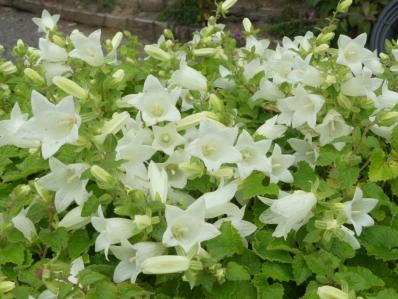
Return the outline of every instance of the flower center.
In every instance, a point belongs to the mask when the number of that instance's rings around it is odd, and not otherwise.
[[[165,133],[161,135],[160,139],[163,144],[168,144],[171,140],[170,135],[166,133]]]
[[[152,107],[151,112],[152,115],[156,117],[159,117],[163,115],[164,113],[164,109],[159,103],[155,103]]]
[[[183,239],[185,235],[189,232],[189,229],[187,227],[180,224],[174,224],[172,228],[172,233],[175,239],[179,240]]]
[[[166,170],[170,176],[172,176],[176,175],[176,174],[178,170],[178,166],[174,164],[170,164],[172,165],[168,165],[166,168]]]
[[[242,156],[245,161],[247,161],[251,159],[252,158],[252,154],[249,149],[245,149],[241,151]]]
[[[211,155],[215,152],[216,148],[214,146],[207,144],[206,144],[202,146],[202,151],[203,155],[207,157]]]

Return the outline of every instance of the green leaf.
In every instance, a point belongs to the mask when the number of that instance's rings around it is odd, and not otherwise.
[[[321,146],[319,156],[316,162],[316,165],[321,166],[328,166],[336,162],[340,155],[340,154],[333,146],[329,145],[323,147],[322,148]]]
[[[312,274],[311,270],[308,267],[302,255],[296,255],[293,260],[292,266],[292,270],[293,276],[295,280],[299,285],[306,281]]]
[[[84,203],[81,215],[83,217],[89,217],[97,212],[98,207],[100,203],[99,199],[93,195],[92,196],[91,195],[85,203]]]
[[[90,238],[89,237],[87,231],[83,230],[78,230],[73,233],[70,238],[68,245],[68,253],[71,259],[74,259],[78,257],[88,250],[91,244]]]
[[[397,148],[398,148],[398,128],[397,126],[393,129],[390,142],[392,147]]]
[[[347,281],[348,285],[353,289],[357,291],[361,291],[375,287],[380,287],[384,286],[384,282],[370,271],[369,269],[362,267],[347,267],[345,270],[336,274],[336,279],[342,281]]]
[[[31,175],[42,171],[48,169],[48,163],[47,161],[42,159],[39,155],[30,155],[26,157],[22,163],[16,165],[17,170],[12,171],[8,172],[3,176],[3,180],[4,182],[8,182],[17,180],[25,178]]]
[[[238,231],[234,228],[230,222],[226,221],[222,225],[220,229],[221,235],[207,242],[207,248],[209,252],[212,256],[218,260],[220,260],[226,257],[230,257],[236,254],[242,254],[245,248],[242,241],[241,237]]]
[[[117,287],[113,284],[109,282],[98,282],[100,283],[96,283],[94,287],[90,289],[87,295],[87,299],[118,299],[117,292]]]
[[[79,283],[85,286],[86,285],[90,285],[102,280],[104,280],[106,277],[104,275],[86,268],[85,270],[80,271],[78,275]]]
[[[4,247],[0,247],[0,265],[8,263],[13,263],[17,265],[22,265],[24,261],[25,255],[25,250],[24,246],[20,243],[9,243]]]
[[[288,281],[293,280],[292,272],[292,268],[289,264],[285,264],[273,262],[265,262],[262,267],[262,271],[265,277],[274,279],[275,280],[283,282],[284,281]]]
[[[228,281],[221,285],[216,283],[210,295],[205,298],[227,299],[236,298],[245,298],[249,299],[253,298],[257,298],[257,293],[255,288],[250,281]]]
[[[246,268],[239,264],[234,262],[230,262],[227,264],[226,271],[226,276],[227,280],[234,281],[239,281],[250,280],[250,275],[246,269]]]
[[[373,227],[368,228],[363,232],[361,236],[361,240],[363,245],[366,249],[369,255],[372,255],[379,259],[386,261],[398,259],[398,231],[390,227],[377,225]]]
[[[385,298],[392,299],[398,299],[398,294],[396,290],[392,289],[385,289],[377,293],[377,295],[373,296],[367,296],[368,299],[387,299]]]
[[[254,197],[261,195],[266,195],[270,196],[274,195],[278,195],[279,191],[279,187],[275,184],[270,184],[266,186],[265,186],[263,180],[264,182],[265,175],[260,173],[252,173],[251,175],[244,180],[241,186],[241,195],[243,200],[247,200]]]
[[[39,236],[40,241],[44,243],[46,246],[50,247],[53,251],[58,252],[62,251],[60,250],[64,248],[65,248],[68,242],[68,234],[65,228],[60,227],[55,231],[51,231],[48,229],[44,229],[40,231]]]
[[[347,165],[340,165],[337,169],[337,173],[336,178],[340,184],[341,188],[347,188],[354,184],[355,184],[358,179],[359,175],[359,167],[347,167]]]
[[[280,250],[276,250],[270,249],[269,245],[270,245],[273,240],[272,233],[268,231],[263,230],[256,232],[253,244],[252,242],[254,252],[263,259],[271,261],[286,263],[292,263],[292,258],[288,251]]]
[[[118,291],[118,298],[121,299],[130,299],[139,297],[144,296],[148,296],[152,294],[152,292],[150,292],[142,288],[136,284],[132,284],[129,282],[122,282],[117,285]]]
[[[321,275],[327,275],[333,273],[334,269],[338,267],[340,263],[340,259],[324,250],[320,250],[314,253],[307,255],[304,256],[304,259],[307,265],[307,266],[313,273]]]
[[[284,290],[283,285],[279,283],[275,283],[269,284],[267,281],[267,277],[263,274],[259,274],[254,277],[253,282],[253,283],[257,289],[258,299],[283,299],[284,297]]]
[[[294,174],[294,185],[299,188],[303,190],[308,192],[311,191],[311,188],[317,177],[316,176],[313,169],[310,167],[308,163],[304,161],[300,161],[297,165],[298,169]]]
[[[379,148],[374,150],[370,158],[371,161],[369,169],[369,179],[374,182],[391,180],[398,177],[398,163],[395,161],[386,161],[386,156],[382,149]]]

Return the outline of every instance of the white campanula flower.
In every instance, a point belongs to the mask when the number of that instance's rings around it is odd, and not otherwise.
[[[99,206],[98,211],[98,216],[91,217],[91,223],[96,230],[100,233],[97,238],[95,244],[95,251],[98,252],[104,250],[106,258],[108,257],[108,252],[111,245],[120,243],[125,240],[130,238],[139,232],[133,220],[124,218],[105,218],[101,206]]]
[[[163,163],[159,163],[159,166],[163,168],[166,172],[168,177],[168,182],[171,187],[182,189],[186,186],[189,175],[180,168],[179,165],[180,164],[190,161],[190,156],[182,149],[178,149]]]
[[[327,114],[324,118],[321,124],[320,124],[314,129],[320,136],[320,145],[323,146],[327,144],[333,143],[333,145],[337,150],[341,150],[345,144],[344,142],[340,142],[332,143],[337,138],[351,134],[353,128],[345,123],[344,118],[339,113],[332,109]]]
[[[348,294],[334,287],[330,286],[323,286],[318,288],[317,293],[320,298],[321,299],[349,299],[350,297]]]
[[[83,217],[81,216],[83,207],[82,205],[79,205],[68,212],[62,219],[58,224],[59,227],[63,227],[67,229],[68,230],[77,230],[84,227],[86,224],[90,223],[91,219],[90,217]]]
[[[266,224],[278,224],[273,234],[274,237],[282,237],[287,238],[288,233],[292,230],[296,231],[306,224],[313,215],[312,210],[317,201],[315,195],[310,192],[306,192],[299,190],[292,193],[293,194],[284,193],[280,193],[278,199],[274,200],[262,197],[258,198],[270,207],[260,215],[260,221]]]
[[[246,43],[245,48],[250,51],[252,51],[254,48],[254,52],[262,58],[265,58],[268,52],[267,51],[268,48],[270,44],[270,40],[266,39],[259,40],[254,37],[255,36],[250,36],[246,38]]]
[[[18,103],[16,102],[10,114],[10,119],[0,121],[0,146],[9,145],[13,145],[22,148],[32,148],[39,147],[40,143],[38,139],[32,138],[32,136],[25,136],[24,131],[28,119],[28,115],[22,112]]]
[[[275,139],[282,138],[287,129],[287,127],[283,125],[280,125],[276,124],[278,120],[278,115],[275,115],[275,116],[269,119],[261,126],[257,129],[256,133],[262,136],[263,136],[269,140],[273,141]]]
[[[341,224],[340,229],[343,233],[342,239],[346,242],[355,250],[359,249],[360,248],[360,244],[358,240],[355,238],[355,234],[353,231],[342,225]]]
[[[322,82],[322,75],[320,71],[314,67],[310,65],[310,60],[311,62],[312,55],[308,55],[304,60],[300,57],[295,57],[293,69],[286,78],[293,84],[301,83],[307,86],[315,87],[319,87]]]
[[[189,90],[196,91],[207,91],[207,78],[200,72],[191,67],[189,67],[186,63],[182,62],[179,69],[172,74],[171,81],[176,85]]]
[[[396,126],[398,124],[394,124],[390,126],[382,126],[378,125],[375,123],[374,122],[376,118],[375,116],[372,116],[368,119],[373,123],[370,128],[370,129],[374,134],[383,138],[387,140],[388,141],[390,141],[392,136],[393,130]]]
[[[72,283],[73,284],[78,284],[78,280],[77,275],[85,268],[83,258],[80,256],[72,261],[70,270],[70,274],[68,277],[68,281]]]
[[[155,126],[152,128],[154,136],[154,140],[152,145],[154,149],[161,151],[165,153],[170,156],[174,151],[175,147],[184,143],[185,139],[177,132],[177,127],[175,123],[169,123],[163,127]]]
[[[281,91],[280,90],[277,85],[272,82],[268,79],[267,78],[263,78],[260,82],[259,89],[251,98],[252,100],[256,101],[260,99],[264,99],[265,100],[274,102],[285,97],[285,94]]]
[[[97,30],[93,32],[87,37],[84,34],[77,30],[71,32],[70,38],[75,49],[70,52],[69,55],[71,57],[83,60],[88,64],[92,66],[96,67],[100,66],[104,64],[105,60],[101,44],[101,30]]]
[[[42,292],[37,298],[38,299],[57,299],[58,296],[49,290],[46,290]],[[36,299],[35,297],[31,296],[29,296],[28,299]]]
[[[149,181],[147,168],[145,167],[144,163],[140,162],[128,162],[122,164],[119,169],[124,173],[120,175],[121,182],[128,188],[132,190],[138,190],[145,191],[149,189]]]
[[[143,92],[137,95],[130,95],[131,100],[128,102],[133,106],[140,110],[144,121],[149,127],[159,122],[166,121],[175,122],[180,120],[181,116],[179,110],[175,106],[181,92],[178,88],[171,91],[167,90],[155,76],[149,75],[145,80]]]
[[[282,154],[281,147],[277,144],[275,144],[271,157],[269,158],[271,161],[271,170],[268,174],[270,178],[270,183],[277,183],[280,181],[284,182],[289,183],[293,182],[293,177],[291,173],[288,169],[290,167],[294,164],[295,160],[295,155],[286,155]]]
[[[39,47],[40,51],[41,59],[47,62],[55,63],[56,62],[64,62],[68,59],[68,55],[67,51],[63,48],[51,42],[47,39],[43,38],[39,38]]]
[[[213,86],[218,88],[225,89],[233,89],[236,85],[235,81],[231,78],[230,77],[232,76],[232,72],[222,65],[220,65],[219,70],[220,76],[222,76],[214,81]]]
[[[126,240],[123,240],[121,246],[111,246],[110,248],[112,252],[120,261],[116,267],[114,272],[113,279],[117,284],[121,282],[129,279],[131,283],[135,283],[137,277],[142,271],[142,265],[145,260],[149,258],[161,255],[165,251],[165,247],[161,243],[151,242],[140,242],[133,245]]]
[[[271,172],[271,163],[266,154],[270,148],[271,144],[271,140],[263,140],[255,142],[249,133],[244,129],[239,136],[236,145],[236,149],[238,149],[242,155],[242,159],[237,163],[239,175],[243,179],[249,176],[252,172],[256,170],[262,172]]]
[[[101,130],[101,134],[96,136],[95,140],[102,144],[107,136],[111,134],[115,134],[119,132],[123,127],[125,127],[131,118],[129,113],[127,111],[123,111],[125,112],[119,113],[115,112],[110,120],[106,121],[105,122]]]
[[[233,181],[226,184],[222,184],[214,191],[205,193],[197,199],[198,201],[203,200],[205,203],[206,209],[206,213],[205,218],[212,218],[220,216],[224,214],[230,214],[227,212],[234,208],[230,202],[234,197],[238,189],[238,181]]]
[[[49,31],[54,29],[58,22],[60,18],[60,15],[56,14],[57,15],[51,15],[48,11],[44,9],[42,12],[42,14],[41,18],[32,18],[32,20],[38,27],[39,32],[43,32],[46,33]]]
[[[145,260],[142,264],[142,272],[145,274],[163,274],[183,272],[189,269],[190,265],[190,261],[187,257],[183,256],[169,255],[165,255],[161,256],[151,257]]]
[[[243,75],[246,80],[246,81],[250,81],[254,76],[263,71],[265,71],[266,67],[260,59],[253,59],[253,60],[249,62],[244,64],[243,69]]]
[[[27,216],[27,215],[29,208],[25,209],[22,209],[19,213],[19,214],[12,218],[11,221],[16,229],[20,231],[24,236],[27,239],[31,242],[33,237],[37,235],[37,232],[35,227],[33,223]]]
[[[238,163],[242,158],[241,154],[234,146],[235,141],[238,133],[238,129],[225,127],[222,124],[212,121],[206,119],[201,121],[199,129],[199,136],[193,141],[185,147],[186,151],[193,156],[200,158],[205,164],[208,170],[213,172],[218,170],[223,163]]]
[[[219,230],[212,224],[205,222],[206,205],[204,200],[197,200],[185,210],[183,210],[175,206],[170,205],[166,205],[165,215],[167,224],[167,228],[163,236],[163,244],[168,247],[180,246],[187,252],[195,245],[214,238],[220,234]]]
[[[151,161],[148,167],[148,175],[150,183],[150,192],[152,200],[155,200],[160,199],[161,202],[165,203],[167,200],[167,196],[169,187],[168,182],[168,177],[167,173],[164,168],[158,166],[155,162]]]
[[[288,142],[291,147],[295,150],[294,156],[296,157],[296,163],[300,161],[305,161],[312,167],[314,167],[317,159],[319,155],[319,147],[315,144],[312,142],[311,137],[308,137],[303,140],[304,139],[292,138],[288,139]]]
[[[141,129],[136,132],[135,130],[131,130],[127,131],[121,139],[119,139],[116,149],[116,159],[119,160],[123,159],[128,161],[137,163],[142,162],[149,160],[156,151],[152,146],[152,138],[150,130],[146,129]]]
[[[394,107],[394,106],[398,104],[398,92],[393,91],[388,88],[388,85],[386,81],[383,85],[382,90],[382,94],[380,95],[374,100],[375,106],[378,110],[385,109],[385,108],[390,109]]]
[[[347,222],[353,225],[356,233],[359,237],[362,231],[362,227],[368,227],[373,225],[374,221],[368,214],[377,204],[379,200],[372,198],[364,198],[362,190],[358,186],[356,188],[354,196],[352,200],[344,203],[344,208],[343,212],[347,219]]]
[[[31,100],[32,110],[33,116],[26,125],[26,135],[31,136],[40,140],[43,158],[46,159],[52,156],[59,150],[62,145],[74,143],[78,140],[79,136],[78,132],[81,122],[80,116],[75,111],[75,107],[73,97],[69,96],[64,98],[56,105],[49,102],[47,98],[33,90]]]
[[[58,213],[62,212],[74,202],[81,205],[86,201],[89,196],[88,192],[86,190],[86,186],[89,180],[82,180],[80,179],[83,172],[88,169],[88,165],[82,163],[70,164],[68,166],[52,156],[49,161],[51,172],[45,176],[40,178],[37,182],[48,190],[55,191],[55,197],[54,204]]]
[[[317,118],[317,114],[324,105],[324,101],[323,97],[315,94],[311,94],[306,91],[303,86],[299,85],[295,90],[293,97],[289,97],[278,101],[277,106],[281,113],[278,118],[278,122],[282,124],[291,125],[294,129],[304,124],[308,124],[309,128],[315,128]]]
[[[365,68],[355,76],[342,83],[341,90],[342,93],[347,96],[366,96],[374,100],[376,97],[375,92],[382,84],[383,80],[379,78],[372,77],[372,73],[369,69]]]

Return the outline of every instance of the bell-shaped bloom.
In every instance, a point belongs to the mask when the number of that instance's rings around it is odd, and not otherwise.
[[[102,209],[99,205],[98,212],[98,216],[96,216],[91,218],[91,223],[96,230],[100,233],[97,238],[95,244],[95,251],[98,252],[104,250],[106,258],[108,257],[108,252],[111,245],[121,243],[121,242],[130,238],[139,232],[133,220],[124,218],[105,218]]]
[[[74,202],[81,206],[89,196],[88,192],[86,190],[86,186],[89,180],[81,180],[81,176],[84,171],[88,169],[88,165],[80,163],[66,165],[60,161],[53,157],[50,157],[49,162],[51,172],[45,176],[40,178],[37,182],[48,190],[55,191],[55,199],[54,201],[55,207],[58,213],[62,212]]]
[[[238,163],[242,158],[241,154],[234,146],[235,141],[238,133],[238,129],[225,127],[219,123],[205,119],[201,121],[199,129],[199,136],[184,148],[186,151],[193,156],[200,158],[205,164],[208,170],[213,172],[218,170],[223,163]]]
[[[68,56],[75,58],[85,61],[88,64],[95,67],[98,67],[104,64],[105,60],[101,44],[101,31],[100,29],[93,32],[87,37],[84,34],[77,30],[72,31],[70,38],[75,49],[70,52]]]
[[[20,108],[18,103],[16,102],[10,114],[10,119],[0,121],[0,146],[9,145],[13,145],[22,148],[34,148],[39,146],[40,144],[39,140],[35,139],[30,136],[25,136],[24,132],[28,117],[28,115],[22,112]]]
[[[190,260],[184,256],[168,255],[161,256],[151,257],[145,260],[142,264],[142,272],[145,274],[165,274],[183,272],[188,270],[190,265]]]
[[[66,73],[72,71],[71,67],[65,64],[68,57],[67,51],[63,48],[55,44],[44,38],[40,38],[39,42],[39,46],[42,64],[45,71],[46,80],[49,85],[52,83],[52,79],[57,76],[61,76]]]
[[[295,150],[294,156],[296,157],[296,163],[300,161],[305,161],[312,167],[314,167],[317,159],[319,155],[319,149],[317,145],[312,142],[311,137],[303,139],[293,138],[288,139],[288,142],[291,147]]]
[[[122,242],[122,246],[111,246],[110,248],[112,252],[120,261],[116,267],[114,273],[113,278],[114,282],[119,283],[129,279],[131,283],[135,283],[137,277],[142,271],[141,265],[146,259],[157,256],[161,255],[165,251],[165,247],[161,243],[151,242],[140,242],[133,245],[126,240]]]
[[[343,233],[342,239],[346,242],[355,250],[359,249],[360,248],[360,244],[358,240],[355,238],[355,234],[353,231],[342,225],[341,224],[340,229]]]
[[[200,72],[190,67],[184,63],[181,63],[179,70],[175,71],[171,77],[171,81],[178,86],[188,90],[197,91],[207,91],[207,80],[205,76]]]
[[[267,139],[273,141],[271,140],[277,139],[283,136],[287,129],[287,127],[283,125],[277,125],[278,115],[275,115],[275,116],[269,119],[261,126],[257,129],[256,133],[260,134],[259,135],[263,136]]]
[[[242,158],[237,164],[240,177],[243,179],[249,176],[252,172],[256,170],[262,172],[271,172],[271,163],[266,154],[270,148],[271,144],[271,140],[263,140],[255,142],[249,133],[244,129],[239,136],[236,144],[236,148],[241,152]]]
[[[368,214],[377,204],[379,200],[372,198],[364,198],[362,190],[358,186],[356,188],[354,196],[352,200],[344,203],[344,214],[347,218],[347,222],[353,225],[356,233],[359,237],[362,231],[362,227],[368,227],[374,225],[374,221]]]
[[[383,84],[383,80],[379,78],[372,77],[372,73],[369,69],[365,68],[361,72],[357,73],[355,77],[350,78],[341,85],[341,91],[344,95],[349,96],[366,96],[372,99],[376,99],[375,91]]]
[[[187,252],[195,245],[214,238],[220,234],[219,230],[214,225],[205,222],[206,205],[204,200],[197,200],[185,210],[183,210],[175,206],[170,205],[166,205],[165,215],[167,224],[167,228],[163,236],[163,244],[168,247],[180,246]]]
[[[311,128],[315,128],[317,118],[317,114],[324,105],[324,100],[321,96],[309,93],[305,90],[303,86],[298,86],[295,90],[295,95],[278,101],[277,107],[282,112],[278,118],[278,122],[283,124],[290,125],[294,128],[296,128],[306,123]]]
[[[149,130],[143,129],[137,130],[139,131],[131,130],[125,132],[123,137],[119,140],[116,149],[116,156],[117,160],[121,160],[121,159],[136,163],[144,162],[150,159],[156,151],[152,146],[152,138]]]
[[[70,270],[70,274],[68,277],[68,281],[72,283],[73,284],[78,284],[78,279],[77,277],[79,273],[80,272],[85,269],[83,258],[80,256],[72,261]]]
[[[175,147],[184,143],[185,139],[177,132],[177,127],[175,123],[169,123],[163,127],[155,126],[152,128],[154,136],[154,140],[152,145],[154,149],[161,151],[165,153],[170,156],[174,151]]]
[[[337,138],[351,134],[353,128],[345,123],[344,118],[339,113],[332,109],[327,114],[324,118],[321,124],[320,124],[314,129],[320,136],[320,145],[323,146],[331,143]],[[345,143],[343,142],[336,142],[338,143],[333,143],[334,147],[338,150],[340,150],[344,147]]]
[[[159,166],[163,168],[166,172],[168,177],[168,182],[171,187],[182,189],[186,186],[189,175],[180,168],[179,165],[180,164],[190,161],[190,156],[182,149],[178,149],[163,163],[159,163]]]
[[[310,65],[310,60],[311,62],[312,55],[308,55],[304,61],[300,56],[296,56],[294,61],[293,70],[289,73],[287,77],[288,81],[294,84],[300,83],[306,86],[319,87],[322,83],[322,75],[320,71],[316,68]]]
[[[349,299],[350,297],[349,295],[341,290],[331,286],[323,286],[318,288],[317,293],[320,299]]]
[[[58,296],[49,290],[46,290],[42,292],[37,298],[38,299],[57,299]],[[29,296],[28,299],[36,299],[35,297],[31,296]]]
[[[217,79],[213,82],[213,86],[218,88],[225,89],[231,89],[235,87],[236,85],[235,81],[231,78],[229,77],[232,76],[232,72],[225,67],[221,65],[220,64],[219,71],[221,77]]]
[[[181,91],[177,89],[170,91],[163,87],[163,86],[157,78],[150,74],[145,80],[143,92],[137,95],[130,95],[131,100],[129,103],[141,111],[144,122],[149,126],[155,125],[157,122],[168,121],[175,122],[180,120],[181,116],[179,111],[175,105],[180,95]]]
[[[231,209],[231,204],[230,202],[234,197],[238,189],[238,181],[233,181],[224,185],[222,183],[216,191],[210,192],[205,193],[196,200],[205,200],[206,212],[205,218],[212,218],[220,216],[224,214],[228,214]]]
[[[19,214],[12,218],[11,221],[16,229],[20,231],[24,236],[27,239],[31,242],[32,241],[32,237],[37,235],[37,232],[35,227],[33,223],[27,216],[28,210],[30,209],[22,209],[19,213]]]
[[[169,190],[168,181],[168,177],[166,171],[162,168],[152,161],[151,161],[148,168],[148,175],[150,183],[150,192],[152,200],[155,200],[160,199],[161,202],[165,203],[167,200],[168,188]]]
[[[273,234],[274,237],[282,237],[287,238],[288,233],[292,230],[296,231],[306,224],[313,215],[312,210],[317,201],[315,195],[310,192],[306,192],[299,190],[292,193],[293,194],[284,193],[280,193],[278,199],[274,200],[262,197],[258,198],[270,207],[260,215],[260,221],[266,224],[278,224]]]
[[[31,136],[40,140],[42,144],[41,146],[43,158],[46,159],[52,156],[59,150],[61,146],[68,143],[70,144],[75,142],[78,140],[79,136],[78,132],[81,122],[80,116],[75,111],[75,107],[73,97],[69,96],[64,98],[56,105],[49,102],[46,97],[33,90],[31,100],[33,116],[26,125],[26,135]]]
[[[120,176],[120,179],[125,186],[130,189],[135,190],[147,191],[149,188],[149,184],[148,173],[147,169],[144,164],[145,163],[139,162],[128,162],[121,165],[119,169],[123,172]]]
[[[248,36],[246,39],[246,43],[245,48],[250,51],[252,51],[254,48],[255,53],[261,57],[261,58],[265,58],[266,56],[267,50],[270,44],[270,40],[266,39],[259,40],[255,38],[257,37],[252,36]],[[245,23],[247,24],[247,20]]]
[[[91,219],[90,217],[81,217],[83,206],[77,206],[68,212],[62,219],[58,224],[59,227],[63,227],[67,229],[68,230],[77,230],[81,228],[82,228],[89,223],[90,223]]]
[[[118,133],[121,129],[125,127],[131,118],[130,119],[130,115],[127,111],[123,111],[125,112],[119,113],[115,112],[110,120],[105,121],[104,125],[101,129],[101,133],[95,137],[95,140],[101,144],[103,143],[106,137],[110,134],[114,134]]]
[[[265,100],[274,102],[285,97],[285,94],[281,91],[280,90],[277,85],[272,82],[268,79],[267,78],[263,78],[260,82],[259,89],[251,98],[252,100],[256,101],[260,99],[264,99]]]
[[[44,9],[42,12],[42,14],[41,18],[32,18],[32,20],[38,27],[39,32],[43,32],[46,33],[49,31],[54,29],[58,22],[60,18],[60,15],[56,14],[57,15],[51,15],[48,11]]]
[[[295,160],[295,155],[286,155],[282,154],[281,149],[277,143],[274,146],[273,152],[270,158],[271,162],[271,169],[268,174],[270,178],[270,183],[277,183],[280,181],[284,182],[289,183],[293,182],[293,177],[291,173],[288,169],[290,167],[294,164]]]
[[[382,94],[377,97],[374,101],[375,105],[378,110],[386,109],[391,109],[396,105],[398,104],[398,92],[393,91],[388,88],[388,85],[386,81],[383,85],[382,90]]]

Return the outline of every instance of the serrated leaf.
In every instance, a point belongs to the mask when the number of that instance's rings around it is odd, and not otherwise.
[[[222,225],[220,229],[221,235],[207,242],[207,248],[209,252],[212,256],[218,260],[220,260],[226,257],[230,257],[236,254],[242,254],[244,250],[244,246],[240,235],[238,231],[234,228],[230,222],[226,221]]]
[[[303,257],[299,255],[298,255],[294,257],[292,265],[292,272],[295,280],[299,285],[306,281],[312,274],[311,270],[308,267]]]
[[[284,289],[283,285],[279,283],[275,283],[269,284],[265,275],[263,274],[259,274],[254,277],[253,282],[253,283],[257,289],[257,298],[260,299],[283,299],[284,297]]]
[[[1,245],[0,248],[0,265],[8,263],[12,263],[18,265],[22,265],[24,261],[25,255],[25,250],[24,246],[20,243],[10,243],[5,246],[1,248]]]
[[[90,289],[87,295],[87,299],[118,299],[117,290],[116,286],[109,282],[100,282],[95,284],[95,286]]]
[[[392,147],[397,148],[398,148],[398,126],[397,126],[393,129],[390,142],[392,146]]]
[[[390,227],[377,225],[373,227],[368,228],[363,232],[361,236],[361,240],[363,245],[366,249],[369,255],[372,255],[379,259],[386,261],[398,259],[398,231]]]
[[[61,249],[65,248],[68,242],[68,234],[65,228],[60,227],[55,231],[51,231],[48,229],[44,229],[40,231],[39,236],[40,241],[50,248],[54,251],[60,253]]]
[[[330,165],[336,161],[340,155],[340,154],[333,146],[329,145],[323,147],[322,148],[321,146],[319,156],[316,162],[316,165],[321,166],[326,166]]]
[[[265,175],[260,173],[252,173],[251,175],[244,180],[241,186],[241,191],[240,189],[242,199],[245,200],[261,195],[266,195],[270,196],[274,195],[278,195],[279,191],[279,187],[275,184],[273,184],[265,185],[263,181],[264,181]]]
[[[117,285],[118,291],[118,298],[123,299],[131,299],[140,297],[144,296],[148,296],[154,293],[150,292],[135,284],[131,284],[130,282],[122,282]]]
[[[207,298],[227,299],[236,298],[245,298],[249,299],[253,298],[253,299],[257,297],[257,293],[255,288],[250,281],[228,281],[223,284],[215,284],[215,285],[211,293]]]
[[[234,281],[239,281],[250,280],[250,275],[244,266],[237,264],[239,263],[234,262],[230,262],[227,264],[226,271],[226,276],[227,280]]]
[[[292,272],[292,268],[289,264],[285,264],[274,262],[265,262],[262,267],[262,273],[268,278],[272,278],[273,280],[282,281],[280,282],[293,280]]]
[[[362,267],[348,267],[342,272],[336,273],[336,279],[343,281],[347,281],[348,285],[353,289],[357,291],[361,291],[375,287],[380,287],[384,286],[384,282],[370,271],[369,269]]]
[[[382,149],[379,148],[374,150],[370,158],[371,162],[369,168],[369,179],[374,182],[382,181],[386,181],[392,179],[398,178],[398,163],[395,161],[387,161],[386,156]]]
[[[68,247],[68,253],[71,259],[74,259],[78,257],[83,253],[87,251],[91,244],[90,238],[89,237],[87,231],[83,230],[79,230],[74,232],[71,236],[69,240]]]
[[[340,259],[324,250],[320,250],[311,254],[303,256],[308,268],[315,274],[324,275],[330,274],[338,267],[340,263]]]
[[[303,190],[308,192],[311,191],[311,188],[313,184],[316,180],[316,175],[313,169],[309,166],[307,162],[303,161],[301,161],[297,164],[298,169],[294,174],[294,185],[299,188]]]
[[[78,275],[79,283],[83,285],[90,285],[102,280],[103,280],[106,278],[103,274],[93,271],[89,269],[85,269],[81,271],[80,271]]]
[[[17,180],[25,178],[31,175],[42,171],[48,169],[48,162],[37,155],[28,155],[24,160],[24,161],[16,165],[17,170],[12,171],[8,172],[3,176],[3,180],[4,182],[8,182]]]
[[[387,299],[385,298],[392,299],[398,299],[398,294],[396,290],[392,289],[385,289],[377,293],[377,295],[373,296],[369,296],[366,298],[371,299]]]
[[[337,168],[337,173],[336,178],[340,184],[341,188],[347,188],[356,183],[357,180],[359,176],[359,167],[347,167],[347,165],[341,165],[341,166]]]
[[[273,250],[268,247],[273,240],[272,233],[264,230],[259,231],[255,234],[255,238],[252,244],[254,252],[263,259],[271,261],[286,263],[292,263],[292,258],[288,251],[280,250]]]

